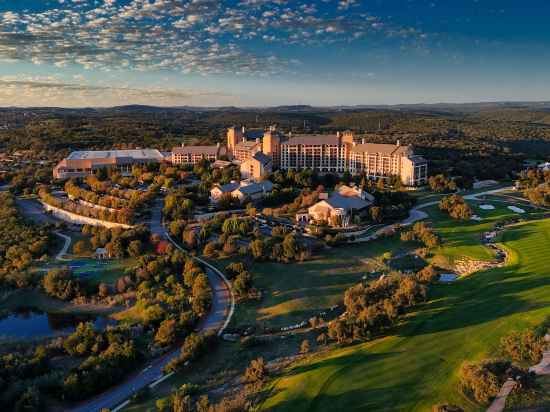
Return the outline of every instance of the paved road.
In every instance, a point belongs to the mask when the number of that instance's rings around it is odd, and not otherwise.
[[[40,224],[46,224],[50,223],[55,224],[61,222],[45,212],[40,202],[36,200],[26,199],[21,199],[17,198],[16,201],[17,206],[19,207],[23,215],[35,223]]]
[[[135,392],[152,384],[163,376],[162,370],[171,360],[179,355],[181,349],[176,349],[157,359],[141,370],[116,387],[74,408],[71,412],[97,412],[104,408],[112,409],[130,398]],[[229,285],[220,272],[200,258],[196,258],[204,267],[213,291],[213,300],[210,314],[200,322],[197,329],[202,333],[216,331],[220,334],[229,322],[233,311],[234,303]],[[152,210],[152,218],[149,224],[152,233],[161,235],[173,243],[179,249],[184,250],[172,240],[163,227],[161,221],[162,199],[155,204]]]

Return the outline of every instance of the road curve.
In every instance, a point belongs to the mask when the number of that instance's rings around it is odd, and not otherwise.
[[[180,354],[180,349],[178,348],[156,359],[139,372],[133,375],[117,386],[85,402],[70,411],[75,412],[97,412],[104,408],[112,409],[128,400],[135,392],[148,386],[163,377],[163,367]],[[194,258],[203,265],[213,292],[213,299],[210,312],[205,318],[200,321],[197,329],[202,333],[213,331],[220,335],[230,322],[234,309],[234,299],[229,282],[220,271],[200,258]],[[160,222],[162,205],[157,203],[152,211],[153,215],[150,225],[152,233],[158,234],[172,242],[179,249],[184,251],[168,234]]]

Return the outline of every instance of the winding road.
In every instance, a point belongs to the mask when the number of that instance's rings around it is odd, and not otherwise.
[[[142,370],[127,379],[119,385],[91,399],[72,409],[72,412],[97,412],[104,408],[114,410],[118,410],[117,406],[127,404],[127,400],[137,391],[148,386],[153,389],[160,380],[165,379],[168,375],[163,375],[163,367],[180,354],[180,349],[178,348],[156,359]],[[211,310],[207,317],[200,322],[197,328],[202,334],[213,331],[220,335],[230,322],[234,309],[234,301],[229,282],[220,271],[200,258],[194,258],[203,265],[213,291],[213,298]],[[152,216],[149,225],[152,233],[157,234],[173,243],[175,247],[185,252],[167,233],[162,224],[162,200],[158,200],[152,210]]]

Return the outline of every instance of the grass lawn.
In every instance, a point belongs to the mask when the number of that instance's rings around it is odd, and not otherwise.
[[[459,405],[467,411],[480,411],[484,409],[467,399],[458,390],[459,369],[463,360],[476,360],[493,354],[501,337],[510,331],[542,323],[550,314],[550,266],[547,261],[550,257],[550,220],[516,225],[505,232],[502,237],[503,245],[509,252],[508,266],[476,274],[452,284],[433,286],[429,302],[418,309],[418,313],[407,321],[393,335],[366,343],[338,350],[296,366],[274,381],[269,397],[262,406],[263,411],[325,411],[330,404],[330,410],[407,411],[428,411],[437,402],[449,402]],[[481,229],[478,224],[472,222],[472,228],[460,231],[465,239],[461,240],[455,231],[449,230],[443,235],[457,242],[457,247],[470,247],[475,252],[474,243],[463,245]],[[445,229],[443,220],[437,227]]]
[[[368,272],[376,268],[380,255],[391,249],[396,255],[414,247],[404,244],[395,237],[375,242],[335,248],[325,252],[317,259],[301,263],[286,264],[272,263],[255,263],[250,270],[254,275],[254,285],[264,293],[260,303],[246,303],[238,305],[231,325],[253,324],[259,322],[271,326],[284,326],[300,322],[342,301],[344,290],[355,284]]]

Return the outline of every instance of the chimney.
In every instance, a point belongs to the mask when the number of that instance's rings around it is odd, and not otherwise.
[[[246,129],[243,125],[242,127],[242,133],[245,134],[246,130]]]
[[[340,131],[337,131],[337,134],[336,134],[339,139],[340,136]]]
[[[396,143],[397,146],[400,146],[400,140],[398,139]]]
[[[185,142],[182,142],[181,145],[182,148],[185,147]]]
[[[218,148],[222,147],[221,146],[220,142],[217,142],[216,147]]]
[[[246,137],[243,136],[242,138],[242,142],[246,142]]]
[[[290,130],[289,134],[289,138],[292,138],[292,133]]]
[[[257,144],[261,144],[261,139],[260,138],[256,138],[256,142]]]
[[[362,145],[366,144],[366,142],[365,138],[362,138],[361,140],[361,144],[364,144]]]
[[[357,145],[355,141],[353,141],[352,146],[355,147],[357,146],[355,145]]]

